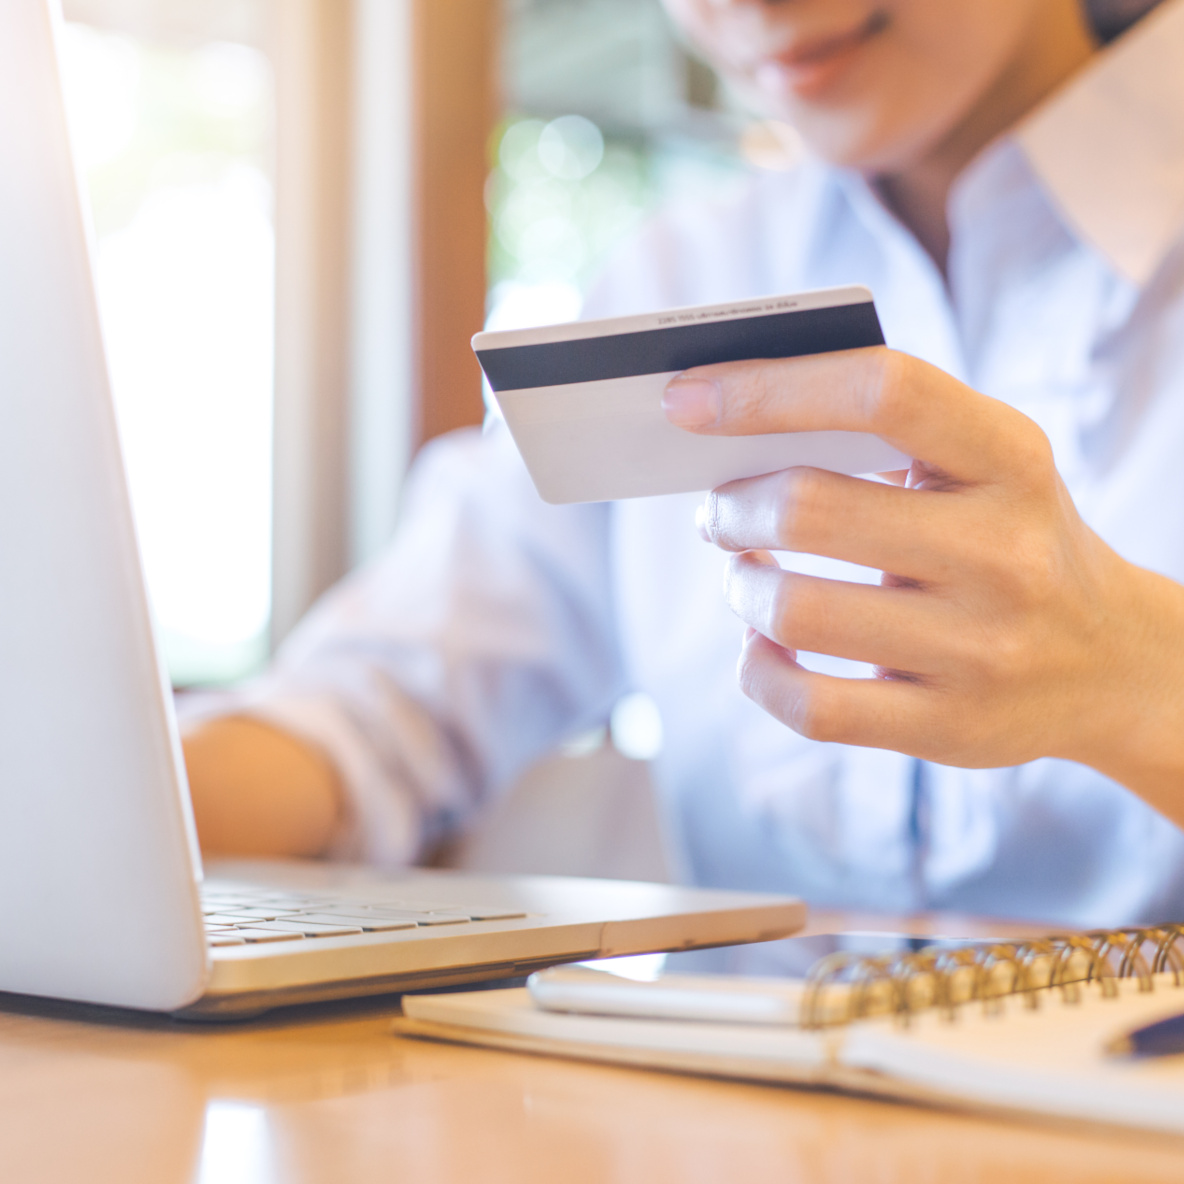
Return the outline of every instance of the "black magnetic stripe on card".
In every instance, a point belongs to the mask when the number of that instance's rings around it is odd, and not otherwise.
[[[677,326],[600,337],[477,350],[478,359],[495,393],[683,370],[696,366],[751,359],[791,357],[885,344],[873,302],[860,303]]]

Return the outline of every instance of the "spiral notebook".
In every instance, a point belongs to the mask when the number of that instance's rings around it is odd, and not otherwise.
[[[646,1015],[569,1013],[539,1006],[529,988],[406,997],[395,1030],[402,1035],[679,1072],[850,1091],[918,1102],[1109,1124],[1184,1135],[1184,1056],[1142,1059],[1108,1053],[1110,1042],[1131,1030],[1184,1011],[1184,928],[1169,927],[1049,939],[1036,942],[920,951],[900,957],[826,959],[803,984],[784,983],[795,1022],[654,1019]],[[659,981],[664,989],[690,992],[724,988],[667,975]],[[741,990],[768,991],[768,985],[749,981]]]

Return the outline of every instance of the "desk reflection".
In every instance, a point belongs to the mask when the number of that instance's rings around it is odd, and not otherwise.
[[[277,1178],[273,1150],[274,1144],[269,1113],[264,1105],[252,1103],[214,1099],[206,1103],[200,1149],[194,1178],[197,1184],[268,1184]]]

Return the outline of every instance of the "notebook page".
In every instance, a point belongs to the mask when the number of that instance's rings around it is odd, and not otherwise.
[[[1102,999],[1096,988],[1089,988],[1079,1005],[1064,1005],[1058,991],[1046,992],[1040,1010],[1029,1010],[1021,999],[1003,999],[999,1015],[984,1016],[980,1004],[965,1005],[953,1024],[932,1012],[915,1017],[907,1028],[891,1020],[866,1020],[847,1027],[808,1032],[783,1025],[731,1024],[548,1012],[536,1009],[526,989],[403,997],[404,1018],[393,1022],[398,1034],[519,1051],[691,1073],[810,1086],[828,1086],[915,1101],[1035,1114],[1184,1134],[1184,1056],[1133,1061],[1107,1058],[1102,1048],[1113,1036],[1184,1010],[1184,991],[1175,987],[1170,976],[1158,976],[1155,993],[1139,994],[1135,981],[1122,981],[1117,999]]]
[[[1096,987],[1087,988],[1079,1005],[1063,1004],[1058,991],[1044,992],[1040,1008],[1031,1011],[1020,998],[1005,999],[998,1015],[984,1015],[980,1005],[966,1005],[952,1024],[933,1013],[917,1016],[906,1029],[887,1020],[858,1023],[848,1029],[839,1058],[849,1068],[873,1072],[952,1101],[1184,1134],[1184,1056],[1145,1059],[1111,1058],[1103,1050],[1108,1040],[1132,1029],[1184,1011],[1184,993],[1167,974],[1156,976],[1155,992],[1141,993],[1135,980],[1121,980],[1118,999],[1105,999]]]

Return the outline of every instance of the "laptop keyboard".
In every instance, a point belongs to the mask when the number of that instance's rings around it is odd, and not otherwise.
[[[366,902],[325,894],[290,892],[253,886],[214,883],[201,888],[202,909],[208,946],[219,947],[346,936],[445,926],[458,926],[525,918],[528,914],[514,909],[435,905],[395,900]]]

